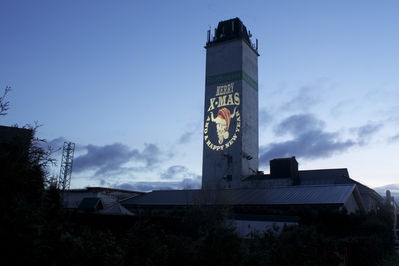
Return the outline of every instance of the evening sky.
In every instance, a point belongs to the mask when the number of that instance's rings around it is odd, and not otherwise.
[[[373,1],[369,0],[189,1],[43,1],[1,0],[0,5],[0,89],[11,86],[12,90],[9,94],[10,108],[8,115],[0,118],[2,125],[24,125],[39,122],[38,136],[45,139],[57,150],[65,140],[76,143],[71,187],[104,186],[143,190],[166,188],[196,188],[200,186],[202,159],[202,136],[205,76],[205,46],[207,30],[214,29],[219,21],[239,17],[259,43],[260,169],[268,173],[268,161],[273,158],[296,156],[300,169],[347,168],[352,178],[373,187],[399,183],[397,166],[399,135],[399,2],[394,0]],[[58,152],[54,154],[59,164],[50,170],[51,174],[58,175],[62,153]]]

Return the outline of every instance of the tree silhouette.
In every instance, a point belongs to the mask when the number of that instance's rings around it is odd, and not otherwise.
[[[5,99],[8,93],[11,89],[8,85],[5,89],[2,96],[0,96],[0,115],[6,115],[9,108],[9,101],[6,101]]]

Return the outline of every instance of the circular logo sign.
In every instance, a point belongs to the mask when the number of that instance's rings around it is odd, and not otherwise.
[[[241,120],[239,109],[240,101],[240,96],[238,92],[234,92],[234,83],[230,83],[226,85],[218,86],[217,85],[215,97],[210,98],[205,120],[204,131],[204,140],[206,145],[211,149],[217,151],[229,148],[238,138],[237,134],[240,132]]]

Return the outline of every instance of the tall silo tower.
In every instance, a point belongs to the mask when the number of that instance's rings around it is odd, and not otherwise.
[[[206,46],[206,74],[204,119],[202,189],[241,188],[241,181],[258,170],[258,52],[257,39],[255,45],[250,40],[251,35],[239,18],[219,22],[213,37],[209,30]]]

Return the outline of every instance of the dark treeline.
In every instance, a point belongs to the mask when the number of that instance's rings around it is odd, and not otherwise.
[[[279,234],[269,232],[253,235],[251,239],[241,239],[235,234],[234,229],[226,225],[229,210],[194,207],[179,213],[159,214],[143,214],[133,217],[118,217],[72,213],[63,210],[58,189],[46,181],[45,166],[49,159],[48,154],[34,144],[34,130],[29,133],[29,150],[25,146],[10,142],[0,147],[1,217],[0,233],[2,260],[9,265],[206,265],[338,265],[346,261],[347,265],[377,265],[383,259],[392,254],[393,249],[392,228],[393,221],[388,207],[382,205],[378,213],[364,214],[349,214],[327,210],[321,210],[316,213],[306,209],[284,213],[299,216],[299,226],[287,227]]]

